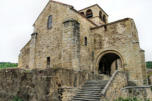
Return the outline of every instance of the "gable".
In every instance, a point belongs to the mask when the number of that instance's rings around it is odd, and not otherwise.
[[[55,1],[51,0],[51,2],[50,0],[41,12],[40,14],[35,21],[33,25],[35,25],[38,20],[39,20],[43,13],[51,7],[51,3],[57,3],[63,6],[69,7],[73,7],[70,5],[66,4]]]
[[[34,27],[36,23],[37,25],[37,21],[38,22],[43,19],[44,16],[42,15],[47,15],[48,11],[49,13],[51,12],[54,13],[54,14],[58,12],[59,11],[55,12],[58,8],[62,7],[61,8],[60,10],[62,11],[63,14],[63,10],[65,12],[62,8],[66,8],[69,9],[75,13],[79,16],[83,17],[81,18],[86,20],[87,20],[87,21],[95,26],[98,26],[96,24],[86,18],[80,14],[79,13],[77,10],[75,10],[73,6],[59,2],[55,1],[50,0],[52,1],[49,1],[43,10],[37,18],[33,25]],[[57,5],[57,8],[56,9],[50,6],[52,5],[50,4],[54,4],[52,6]],[[47,10],[51,10],[49,11]]]

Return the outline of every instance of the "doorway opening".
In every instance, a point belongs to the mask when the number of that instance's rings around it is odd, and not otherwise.
[[[122,67],[122,63],[120,58],[117,54],[113,53],[108,53],[104,55],[103,55],[100,60],[99,65],[99,66],[98,70],[99,74],[103,74],[111,76],[115,71]]]

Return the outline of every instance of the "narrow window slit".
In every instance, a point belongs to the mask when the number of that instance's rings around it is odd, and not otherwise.
[[[51,14],[48,18],[47,27],[48,29],[52,28],[52,16]]]
[[[84,41],[85,46],[87,46],[88,42],[87,44],[87,36],[86,38],[85,36]]]
[[[50,66],[50,57],[47,57],[47,68],[51,67]]]

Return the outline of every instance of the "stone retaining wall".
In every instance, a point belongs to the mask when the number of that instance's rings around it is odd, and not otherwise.
[[[85,81],[93,79],[102,79],[102,77],[92,74],[94,73],[89,73],[86,71],[75,72],[72,70],[56,68],[57,69],[50,69],[40,70],[36,69],[32,70],[25,70],[16,68],[14,69],[4,69],[0,70],[0,101],[11,101],[14,97],[18,97],[24,100],[25,101],[60,101],[62,98],[63,100],[62,101],[67,101],[67,99],[71,99],[69,97],[70,94],[74,94],[77,88],[81,87]],[[72,89],[70,89],[66,88],[68,87]],[[63,88],[63,92],[62,90]]]
[[[151,86],[130,86],[123,88],[121,91],[124,93],[126,93],[127,97],[138,97],[136,98],[143,100],[141,101],[146,101],[144,100],[149,99],[151,101],[152,101],[152,95]]]
[[[121,96],[122,96],[122,94],[121,89],[128,85],[128,80],[125,72],[116,71],[112,76],[108,83],[102,92],[102,96],[103,95],[101,99],[101,101],[103,101],[103,99],[106,101],[113,101]]]

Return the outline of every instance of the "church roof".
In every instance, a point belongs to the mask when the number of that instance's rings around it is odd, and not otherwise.
[[[60,2],[52,0],[49,1],[56,3],[67,6],[72,7],[74,6],[67,4]]]
[[[57,3],[62,5],[70,7],[71,9],[72,10],[84,18],[91,23],[97,27],[97,25],[93,22],[82,15],[75,9],[74,8],[72,5],[67,4],[60,2],[52,0],[50,0],[44,8],[40,14],[35,21],[33,25],[35,24],[35,23],[38,19],[42,13],[49,4],[51,2]]]
[[[113,24],[124,21],[132,19],[131,20],[133,19],[131,18],[125,18],[123,19],[122,19],[112,22],[99,26],[91,28],[89,29],[93,30],[96,29],[109,25]]]

